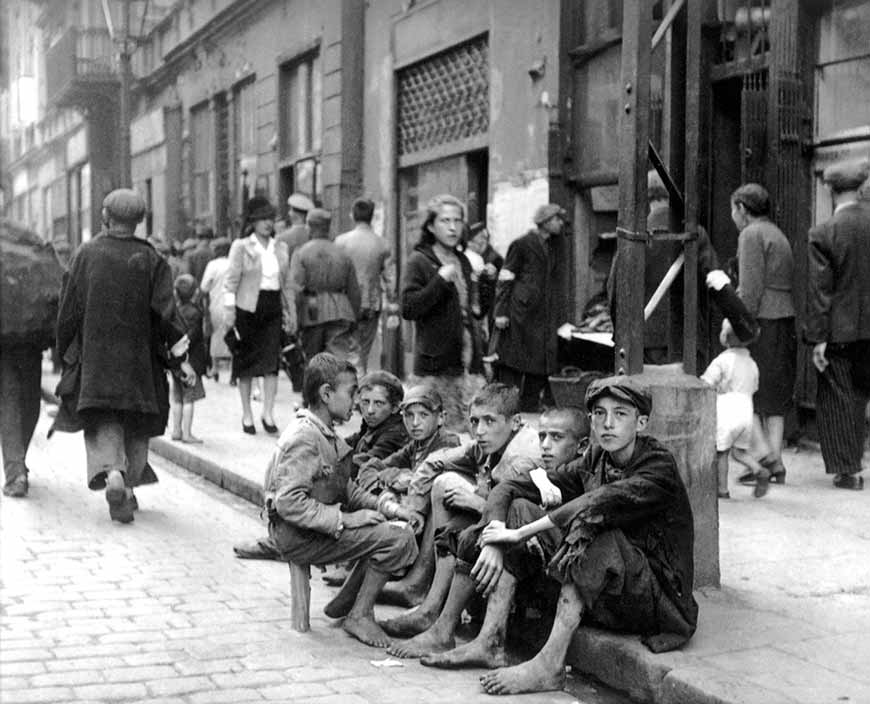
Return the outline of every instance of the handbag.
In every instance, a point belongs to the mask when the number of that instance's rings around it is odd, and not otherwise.
[[[305,353],[301,343],[296,336],[282,332],[282,345],[280,357],[280,365],[290,379],[294,391],[301,392],[303,387],[303,381],[305,368],[307,361]]]
[[[226,345],[232,355],[237,356],[241,349],[241,337],[237,327],[234,326],[228,329],[223,338]]]

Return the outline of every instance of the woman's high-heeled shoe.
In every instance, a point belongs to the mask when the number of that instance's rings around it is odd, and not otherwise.
[[[270,434],[277,434],[279,429],[276,425],[267,423],[264,419],[260,418],[265,431]]]
[[[243,432],[247,434],[252,435],[256,434],[256,429],[254,424],[249,424],[242,423]]]

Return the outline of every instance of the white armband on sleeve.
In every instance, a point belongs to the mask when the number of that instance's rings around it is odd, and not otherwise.
[[[507,282],[515,280],[515,274],[511,271],[505,268],[502,268],[499,273],[498,277],[498,281]]]

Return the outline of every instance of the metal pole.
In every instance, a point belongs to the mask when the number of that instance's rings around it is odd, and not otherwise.
[[[123,31],[119,59],[120,81],[119,120],[119,165],[120,187],[131,187],[130,124],[130,90],[131,86],[130,39],[130,0],[123,0]]]
[[[646,176],[648,161],[649,122],[651,3],[627,1],[623,3],[623,33],[621,71],[622,101],[623,105],[620,128],[619,173],[618,252],[620,265],[617,275],[616,297],[618,310],[616,336],[615,367],[617,372],[636,374],[643,371],[643,286],[637,284],[644,279],[646,248],[644,239],[647,213]]]

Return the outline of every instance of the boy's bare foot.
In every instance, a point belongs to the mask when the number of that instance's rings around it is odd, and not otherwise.
[[[551,691],[563,689],[565,684],[565,674],[563,665],[554,666],[546,659],[537,657],[518,666],[495,670],[480,677],[480,681],[485,691],[490,695],[515,694],[529,692]]]
[[[434,653],[439,653],[455,647],[455,640],[452,636],[444,637],[433,629],[429,629],[409,640],[393,644],[387,652],[392,655],[403,658],[415,658]]]
[[[503,647],[488,642],[475,639],[466,644],[442,653],[434,653],[426,655],[421,658],[421,663],[426,666],[448,669],[453,669],[469,667],[482,667],[491,669],[507,667],[509,661],[506,652]]]
[[[438,615],[422,611],[418,608],[391,619],[380,622],[380,625],[386,633],[394,637],[407,638],[420,634],[430,628],[434,623]]]
[[[378,603],[400,606],[408,608],[412,608],[417,606],[422,603],[426,595],[428,585],[409,584],[404,579],[393,582],[388,582],[381,591],[378,597]]]
[[[184,436],[180,439],[183,443],[194,444],[202,444],[203,440],[191,434],[191,435]]]
[[[346,617],[343,623],[344,630],[360,641],[371,646],[383,648],[387,647],[391,645],[391,640],[371,617]]]

